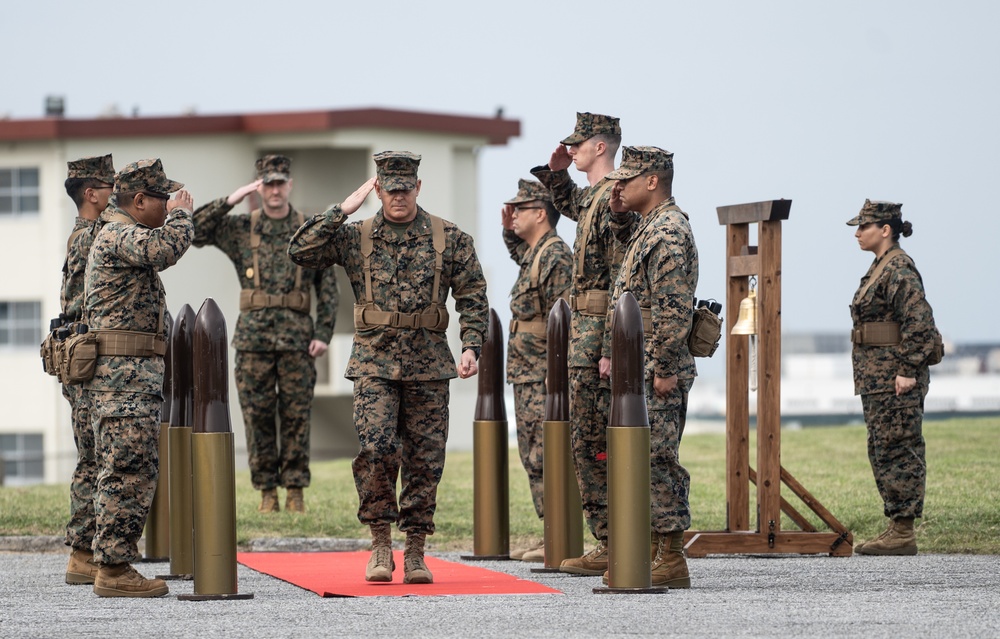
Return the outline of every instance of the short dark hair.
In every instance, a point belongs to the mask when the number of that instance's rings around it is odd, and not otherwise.
[[[609,152],[612,157],[617,154],[621,144],[622,138],[621,134],[600,133],[593,136],[594,140],[604,142]]]
[[[84,202],[84,193],[87,188],[107,187],[109,185],[94,178],[67,178],[64,183],[64,186],[68,196],[73,200],[78,209],[81,208]]]
[[[555,207],[553,203],[548,201],[541,201],[546,214],[546,218],[551,228],[555,229],[560,218],[561,217],[559,212]]]
[[[671,187],[674,174],[674,170],[671,168],[666,170],[654,171],[649,172],[658,177],[658,188],[663,188],[663,184],[667,187],[667,191]]]

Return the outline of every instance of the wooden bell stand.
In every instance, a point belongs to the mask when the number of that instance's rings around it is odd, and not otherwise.
[[[726,383],[727,392],[726,429],[726,471],[727,527],[724,531],[685,531],[685,548],[689,557],[702,557],[712,554],[828,554],[832,556],[851,556],[853,543],[852,534],[798,482],[781,466],[780,453],[781,279],[781,221],[788,219],[791,200],[776,200],[721,207],[717,208],[719,223],[727,227],[727,270]],[[747,336],[730,334],[741,303],[748,294],[750,275],[757,278],[758,381],[757,402],[757,472],[750,466],[749,445],[749,341]],[[833,531],[820,532],[781,496],[782,482]],[[757,530],[750,530],[749,485],[752,481],[757,489]],[[759,249],[749,245],[749,224],[758,224]],[[794,531],[781,531],[782,511],[800,528]]]

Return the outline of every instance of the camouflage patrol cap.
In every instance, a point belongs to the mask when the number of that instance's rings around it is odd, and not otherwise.
[[[128,164],[114,177],[114,193],[131,193],[144,192],[162,195],[168,195],[182,188],[183,184],[166,178],[161,162],[159,158],[142,160]]]
[[[417,183],[417,170],[422,157],[406,151],[382,151],[373,156],[376,166],[376,170],[379,184],[382,189],[387,191],[402,190],[411,190],[415,188]]]
[[[533,180],[519,179],[518,184],[518,191],[515,197],[505,202],[505,204],[512,205],[522,204],[528,202],[537,201],[552,202],[552,197],[550,191],[540,182]]]
[[[274,154],[262,156],[255,163],[257,178],[262,180],[265,184],[277,181],[288,181],[290,178],[290,169],[291,159],[285,156]]]
[[[115,171],[113,165],[111,153],[103,156],[87,157],[68,162],[68,173],[67,177],[70,179],[94,179],[109,184],[113,184],[115,180]]]
[[[619,122],[619,118],[610,116],[586,112],[580,113],[578,111],[576,126],[572,134],[561,141],[561,144],[568,145],[579,144],[599,134],[621,135],[621,130]]]
[[[858,215],[847,222],[848,226],[855,226],[889,220],[897,218],[901,219],[901,203],[896,203],[885,201],[872,201],[866,198],[865,202]]]
[[[673,153],[651,146],[645,146],[631,147],[627,146],[622,148],[622,160],[619,168],[606,176],[612,180],[626,180],[651,171],[664,171],[673,169]]]

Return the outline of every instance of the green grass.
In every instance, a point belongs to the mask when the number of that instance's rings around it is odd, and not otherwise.
[[[924,429],[927,442],[928,480],[924,519],[918,520],[920,552],[1000,554],[1000,466],[995,462],[1000,442],[1000,417],[925,422]],[[884,518],[867,457],[864,425],[819,427],[782,432],[782,465],[821,503],[852,532],[856,540],[871,538],[884,529]],[[261,537],[316,537],[367,538],[368,532],[356,519],[357,501],[349,460],[313,463],[313,483],[306,492],[307,514],[260,515],[256,510],[260,495],[250,487],[248,471],[237,472],[238,543]],[[691,474],[692,529],[717,530],[725,527],[725,440],[722,434],[688,434],[681,445],[681,460]],[[435,535],[430,539],[433,549],[471,551],[473,531],[473,455],[459,452],[449,454],[439,493]],[[68,486],[39,486],[23,488],[0,487],[0,535],[62,535],[69,504]],[[534,515],[525,475],[514,449],[509,452],[510,528],[511,548],[542,537],[542,526]],[[827,528],[784,486],[781,494],[820,530]],[[783,518],[782,529],[797,529],[790,520]],[[751,432],[751,465],[755,465],[754,440]]]

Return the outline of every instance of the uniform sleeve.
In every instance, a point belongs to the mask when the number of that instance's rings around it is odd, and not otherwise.
[[[527,249],[526,243],[512,230],[504,229],[503,234],[503,239],[512,260],[519,265]]]
[[[457,235],[451,284],[452,293],[459,315],[462,349],[471,348],[480,351],[487,332],[489,306],[486,289],[486,281],[476,253],[472,237],[460,230]]]
[[[532,169],[531,173],[549,190],[553,197],[553,204],[559,213],[574,221],[578,221],[583,209],[581,208],[580,203],[584,190],[576,186],[570,177],[567,170],[553,171],[545,164]]]
[[[194,234],[192,244],[197,247],[219,244],[219,236],[223,221],[233,207],[226,202],[227,198],[221,197],[197,208],[193,214]]]
[[[613,235],[618,242],[623,245],[627,244],[639,222],[639,217],[634,213],[630,211],[619,213],[610,210],[609,227]]]
[[[323,269],[335,264],[344,264],[342,252],[338,244],[344,234],[342,230],[347,217],[342,210],[340,204],[335,204],[324,212],[309,219],[296,231],[289,243],[288,254],[293,262],[305,267],[315,269]]]
[[[920,276],[908,261],[897,258],[900,267],[890,271],[887,289],[888,297],[892,304],[894,315],[899,318],[900,328],[900,342],[897,351],[899,369],[897,374],[904,377],[916,378],[920,368],[924,366],[933,349],[935,326],[932,309],[926,299]]]
[[[154,229],[138,224],[131,225],[123,232],[116,235],[114,251],[123,261],[133,266],[142,266],[151,267],[158,271],[162,271],[176,263],[190,247],[194,233],[194,228],[190,212],[182,208],[175,208],[162,226]]]
[[[339,292],[335,267],[331,267],[315,271],[314,285],[317,297],[316,312],[316,320],[312,339],[320,341],[328,344],[331,340],[334,332],[339,303]]]
[[[546,310],[551,310],[558,298],[569,299],[572,277],[572,255],[567,246],[562,242],[557,242],[551,249],[554,259],[547,260],[540,275],[540,281],[539,285]],[[547,315],[542,319],[547,319]]]
[[[651,303],[653,368],[655,376],[666,378],[678,373],[684,365],[686,344],[692,317],[692,300],[685,283],[686,274],[683,268],[683,258],[671,249],[671,244],[662,242],[649,252],[645,262],[650,291]]]

